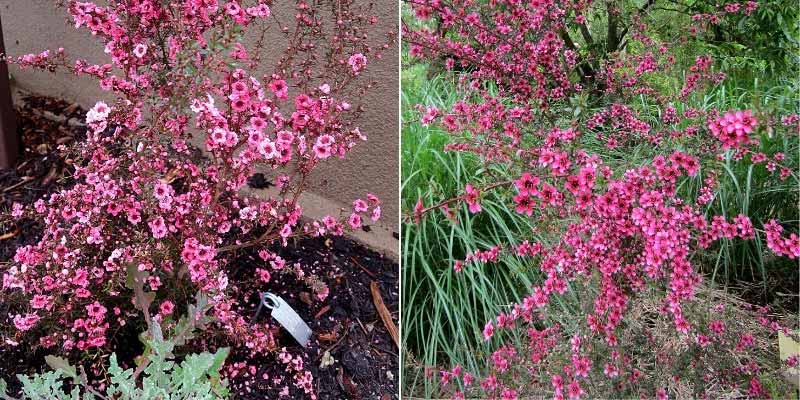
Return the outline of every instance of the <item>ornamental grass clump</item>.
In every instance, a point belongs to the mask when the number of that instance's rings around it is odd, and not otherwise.
[[[749,160],[797,188],[796,156],[781,152],[763,153],[767,143],[788,140],[796,150],[799,128],[796,115],[775,115],[768,110],[695,108],[689,100],[722,83],[726,74],[715,68],[713,56],[702,54],[688,61],[676,56],[681,46],[700,40],[728,17],[748,17],[759,5],[755,2],[723,5],[711,12],[693,14],[686,29],[670,36],[651,23],[652,0],[640,5],[612,2],[572,2],[500,0],[487,2],[411,0],[408,4],[419,21],[404,23],[403,34],[411,56],[455,74],[459,100],[447,110],[420,104],[420,124],[436,124],[453,136],[445,150],[470,153],[487,166],[484,171],[507,171],[508,177],[490,173],[467,184],[462,195],[433,204],[418,202],[410,219],[418,222],[431,212],[451,213],[449,207],[462,202],[471,213],[482,213],[481,200],[488,192],[505,195],[507,207],[536,221],[539,229],[456,260],[453,269],[487,268],[507,257],[524,258],[542,276],[524,299],[484,325],[483,336],[493,349],[482,377],[458,366],[440,373],[444,390],[455,398],[478,396],[509,399],[538,395],[557,398],[770,396],[765,382],[781,382],[778,355],[756,343],[786,330],[762,308],[749,309],[731,298],[719,299],[705,287],[699,257],[719,240],[765,241],[771,257],[800,258],[796,221],[753,221],[745,214],[729,217],[709,214],[726,158]],[[697,193],[688,193],[683,186],[690,180],[703,181]],[[572,301],[573,313],[564,313],[554,299]],[[645,153],[641,162],[632,163],[625,152]],[[526,337],[520,345],[511,345],[520,332]],[[760,322],[749,326],[738,318]]]
[[[201,335],[213,335],[252,354],[279,354],[273,323],[253,323],[251,307],[235,297],[237,283],[228,279],[233,250],[253,248],[261,258],[251,274],[257,286],[268,289],[272,275],[295,270],[272,250],[300,236],[340,235],[380,216],[380,201],[372,193],[354,201],[352,210],[315,220],[304,218],[298,196],[308,188],[310,174],[329,158],[343,158],[367,137],[356,124],[363,111],[360,98],[376,84],[362,74],[395,40],[391,33],[383,39],[370,36],[378,22],[369,5],[343,0],[316,2],[296,1],[289,16],[272,16],[271,3],[261,0],[115,1],[98,3],[69,0],[63,3],[76,27],[87,30],[103,44],[108,63],[95,64],[71,55],[65,48],[6,59],[20,68],[62,71],[96,80],[109,95],[86,113],[87,138],[74,149],[75,172],[68,187],[32,204],[14,204],[11,214],[15,219],[32,218],[44,222],[40,242],[19,248],[11,264],[3,267],[2,302],[12,305],[5,346],[24,345],[45,348],[49,352],[80,357],[107,351],[113,334],[128,323],[145,331],[143,341],[152,340],[154,326],[159,325],[165,333],[177,329],[179,317],[198,292],[207,297],[209,306],[201,312],[211,320]],[[277,194],[258,198],[240,191],[255,170],[267,171],[276,178]],[[313,397],[312,379],[299,357],[285,369],[297,385]],[[320,280],[297,273],[322,300],[329,293]],[[266,43],[265,37],[280,37],[280,43]],[[94,376],[103,376],[95,364]]]

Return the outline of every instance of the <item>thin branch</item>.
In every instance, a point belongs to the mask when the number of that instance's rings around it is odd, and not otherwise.
[[[579,27],[581,34],[588,46],[594,46],[594,41],[588,28],[585,23],[581,23],[580,22]]]
[[[615,9],[614,3],[610,1],[606,1],[606,9],[608,21],[607,26],[607,32],[606,53],[609,54],[614,52],[617,48],[620,42],[619,39],[618,24],[617,13]]]
[[[419,218],[420,217],[429,212],[445,206],[451,203],[463,200],[465,199],[465,195],[459,196],[442,201],[434,205],[424,208],[418,212],[415,212],[415,217]],[[496,183],[477,190],[480,192],[486,192],[502,186],[505,186],[513,183],[515,181],[505,181]]]
[[[624,44],[628,44],[626,39],[623,43],[622,39],[624,39],[629,30],[629,26],[625,26],[619,35],[618,40],[621,40],[617,46],[614,50],[618,50],[624,48]],[[637,15],[640,15],[647,11],[647,9],[653,5],[657,0],[649,0],[637,11]]]

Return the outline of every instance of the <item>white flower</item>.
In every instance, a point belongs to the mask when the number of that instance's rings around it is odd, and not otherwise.
[[[139,58],[143,58],[146,53],[148,48],[145,44],[137,44],[134,49],[133,52],[135,56]]]

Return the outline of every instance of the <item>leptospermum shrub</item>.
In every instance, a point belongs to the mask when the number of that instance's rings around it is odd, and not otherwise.
[[[770,253],[764,256],[798,258],[800,249],[796,228],[778,221],[752,221],[744,214],[731,219],[705,213],[715,198],[724,159],[746,160],[773,173],[777,179],[797,182],[794,154],[762,153],[764,143],[788,141],[797,149],[798,115],[772,115],[766,110],[692,108],[688,100],[723,81],[725,74],[715,69],[712,56],[701,55],[687,63],[674,55],[676,47],[701,38],[709,28],[728,16],[745,17],[759,6],[756,2],[722,4],[714,13],[693,15],[678,37],[669,37],[648,24],[647,12],[653,1],[640,5],[618,2],[519,0],[478,1],[410,0],[410,6],[421,23],[404,23],[403,34],[411,56],[456,73],[461,100],[448,109],[419,105],[422,124],[439,124],[454,137],[445,150],[473,153],[493,171],[506,170],[511,177],[492,176],[467,184],[463,195],[434,204],[417,203],[413,218],[419,221],[432,211],[453,214],[451,207],[464,202],[471,213],[480,213],[482,194],[493,191],[507,194],[507,206],[539,222],[540,230],[468,255],[454,264],[456,272],[468,268],[490,268],[504,257],[525,257],[543,277],[526,298],[484,325],[483,336],[495,344],[484,376],[474,376],[458,366],[441,374],[441,381],[455,397],[473,396],[509,399],[542,394],[556,398],[665,397],[769,396],[762,379],[780,368],[778,357],[755,342],[782,328],[761,309],[746,310],[724,299],[709,300],[698,264],[700,254],[721,239],[753,241],[759,232]],[[650,149],[648,160],[635,166],[619,155],[636,148]],[[554,304],[557,297],[573,302],[577,313],[567,316]],[[702,181],[698,193],[687,193],[681,186],[689,181]],[[517,347],[504,340],[515,336],[527,338]],[[671,75],[683,79],[676,90],[668,83]],[[543,234],[550,239],[540,242],[526,240]],[[745,319],[760,322],[746,327]]]
[[[305,219],[298,198],[307,187],[310,174],[327,159],[343,157],[367,136],[356,125],[363,110],[359,100],[375,83],[362,77],[367,66],[379,59],[394,37],[374,38],[369,35],[377,22],[369,5],[343,0],[316,2],[296,1],[289,17],[273,16],[267,1],[188,0],[184,1],[113,0],[102,3],[69,1],[64,4],[76,28],[88,30],[104,47],[108,63],[95,65],[61,48],[7,59],[21,68],[67,71],[79,77],[96,79],[112,100],[98,101],[87,114],[88,138],[76,148],[74,185],[28,205],[15,204],[11,212],[14,218],[37,218],[45,227],[40,243],[20,248],[3,273],[2,301],[15,306],[10,318],[13,328],[6,346],[23,342],[65,354],[105,351],[113,334],[126,324],[161,324],[165,332],[173,330],[186,305],[199,291],[210,299],[206,314],[214,320],[206,330],[253,354],[277,353],[274,324],[252,322],[252,306],[239,303],[227,273],[232,250],[254,247],[262,259],[251,271],[258,286],[268,289],[273,274],[295,274],[310,285],[321,301],[329,292],[320,280],[290,266],[270,250],[300,236],[337,235],[380,217],[380,202],[372,193],[354,201],[350,211],[316,220]],[[279,194],[263,198],[243,195],[240,190],[257,168],[274,175]],[[286,372],[312,397],[312,378],[299,357],[281,353],[281,358],[291,360]],[[267,42],[269,37],[280,37],[279,43]]]

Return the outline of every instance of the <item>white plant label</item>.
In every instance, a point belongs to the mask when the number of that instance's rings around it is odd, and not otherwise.
[[[298,343],[305,348],[309,341],[313,332],[309,327],[296,312],[293,308],[280,297],[271,293],[262,293],[261,303],[258,310],[263,306],[271,310],[271,314],[274,319],[295,338]]]

